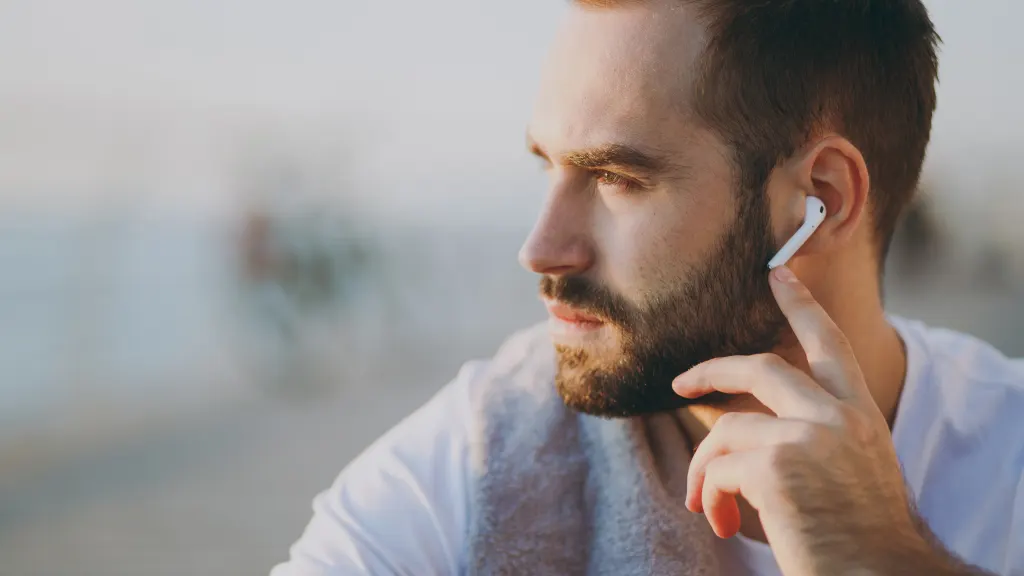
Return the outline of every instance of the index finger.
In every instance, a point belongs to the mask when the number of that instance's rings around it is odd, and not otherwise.
[[[809,291],[788,267],[780,266],[771,273],[771,287],[781,310],[788,320],[794,333],[805,353],[813,378],[824,388],[839,399],[870,400],[870,395],[863,380],[858,362],[846,337]]]

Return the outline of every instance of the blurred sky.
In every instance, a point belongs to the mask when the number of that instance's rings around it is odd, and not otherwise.
[[[523,136],[538,66],[561,4],[513,2],[487,5],[467,0],[438,3],[409,2],[176,0],[163,2],[31,0],[0,3],[0,95],[5,123],[20,133],[16,142],[3,138],[9,153],[4,179],[39,163],[49,152],[72,157],[78,148],[95,148],[34,133],[45,127],[95,140],[96,124],[124,131],[129,151],[138,143],[153,146],[144,131],[170,132],[172,142],[175,131],[208,148],[212,142],[181,126],[190,122],[202,130],[216,130],[217,124],[265,133],[252,136],[272,141],[332,139],[338,162],[352,158],[354,176],[374,206],[395,208],[400,200],[409,212],[444,221],[459,210],[448,201],[453,193],[461,200],[493,206],[499,198],[475,194],[492,179],[507,191],[509,177],[524,172]],[[58,205],[91,201],[60,186],[70,179],[57,173],[50,176],[58,185],[41,187],[38,173],[29,175],[33,186],[1,186],[5,194],[19,195],[17,206]],[[230,198],[212,198],[206,186],[176,186],[164,191],[160,202],[201,210],[223,209]],[[72,166],[88,178],[98,168]],[[537,202],[515,198],[514,206],[530,207]],[[191,170],[207,169],[200,160]]]
[[[410,246],[424,249],[416,282],[409,283],[408,260],[395,260],[394,285],[415,285],[403,298],[435,303],[425,327],[470,332],[480,322],[468,299],[441,300],[454,289],[453,274],[466,272],[465,290],[485,298],[521,280],[513,249],[538,210],[546,187],[542,173],[524,149],[524,136],[543,57],[566,1],[548,0],[422,2],[410,0],[0,0],[0,319],[0,419],[31,420],[59,400],[77,408],[88,399],[102,404],[101,387],[122,400],[130,391],[148,401],[156,389],[208,393],[206,383],[240,381],[229,328],[235,302],[233,233],[253,195],[289,169],[300,176],[299,185],[281,186],[285,196],[328,198],[405,253]],[[1024,228],[1018,224],[1024,205],[1019,155],[1024,151],[1020,27],[1024,4],[1014,0],[932,0],[928,2],[942,38],[940,101],[926,179],[953,233],[978,245],[993,241],[1014,252],[1024,269]],[[439,238],[443,230],[504,228],[496,245],[474,236]],[[465,244],[480,244],[479,254],[466,255]],[[426,232],[417,237],[399,235],[417,227]],[[478,283],[490,274],[495,280],[485,289]]]
[[[491,2],[452,0],[446,2],[323,0],[6,0],[0,4],[0,129],[0,208],[47,209],[89,206],[117,187],[132,187],[132,179],[161,174],[168,185],[147,187],[154,207],[192,212],[231,212],[235,199],[217,191],[218,155],[238,145],[223,136],[280,147],[290,138],[326,151],[326,162],[346,160],[346,177],[356,183],[360,202],[387,218],[469,223],[485,212],[488,221],[528,222],[543,191],[521,146],[541,60],[565,2],[558,0]],[[941,62],[940,106],[930,159],[932,178],[959,192],[948,199],[958,209],[975,214],[976,197],[1008,181],[1021,182],[1016,156],[1023,150],[1019,24],[1024,18],[1024,4],[1013,0],[932,0],[927,2],[945,42]],[[109,178],[111,159],[136,154],[143,177],[121,167],[120,183],[72,188],[69,183]]]

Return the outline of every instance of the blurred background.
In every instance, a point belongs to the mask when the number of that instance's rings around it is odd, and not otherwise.
[[[475,0],[366,2],[314,0],[3,0],[0,14],[0,574],[57,576],[262,574],[283,558],[310,516],[310,501],[358,451],[439,389],[470,358],[488,356],[508,333],[542,318],[534,277],[519,269],[514,256],[543,199],[544,178],[522,145],[541,60],[565,3],[557,0],[482,2]],[[1024,355],[1024,176],[1018,156],[1024,152],[1020,34],[1024,4],[1011,0],[928,0],[944,42],[939,107],[920,203],[908,215],[893,250],[886,287],[890,311],[977,334],[1011,355]]]

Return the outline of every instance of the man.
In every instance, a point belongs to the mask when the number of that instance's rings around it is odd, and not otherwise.
[[[522,264],[541,275],[541,294],[552,316],[548,327],[515,335],[490,362],[471,363],[438,395],[349,464],[332,488],[315,499],[313,520],[276,574],[950,574],[1024,574],[1024,365],[967,336],[885,315],[879,288],[884,258],[900,212],[913,196],[925,153],[935,101],[937,35],[920,0],[582,0],[575,2],[552,51],[527,139],[551,178],[545,207],[521,254]],[[765,263],[801,224],[807,196],[823,200],[829,216],[788,265],[769,274]]]

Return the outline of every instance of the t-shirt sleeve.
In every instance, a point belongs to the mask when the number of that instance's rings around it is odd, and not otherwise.
[[[469,473],[468,466],[469,384],[486,363],[468,363],[455,379],[423,406],[380,438],[347,466],[329,489],[319,494],[313,501],[313,517],[300,538],[290,549],[290,560],[272,569],[271,576],[413,575],[452,575],[464,572],[463,546],[468,525]]]

